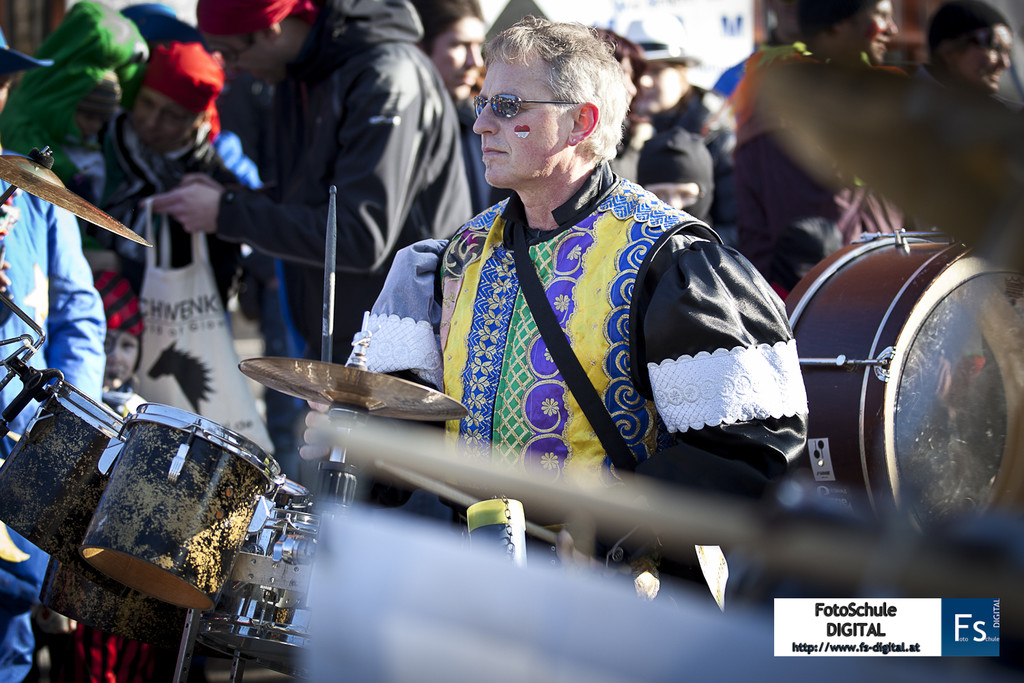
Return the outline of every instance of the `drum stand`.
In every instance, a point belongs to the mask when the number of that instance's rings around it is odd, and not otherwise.
[[[0,364],[7,369],[7,373],[0,382],[0,390],[4,389],[16,376],[23,382],[23,389],[4,409],[0,418],[0,439],[7,435],[9,422],[24,410],[33,399],[44,400],[47,387],[53,380],[63,381],[63,375],[59,370],[51,369],[39,370],[28,365],[26,361],[39,351],[45,341],[45,334],[40,326],[19,307],[15,303],[6,292],[0,292],[0,302],[18,316],[33,332],[34,336],[26,333],[12,338],[0,340],[0,346],[15,344],[19,345],[10,355],[0,360]],[[0,246],[0,265],[2,265],[5,249]]]

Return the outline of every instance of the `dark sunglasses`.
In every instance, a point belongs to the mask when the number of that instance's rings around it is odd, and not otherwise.
[[[493,113],[497,116],[502,118],[511,119],[520,113],[522,104],[541,104],[574,105],[579,103],[564,101],[524,100],[517,96],[505,94],[498,94],[489,98],[480,96],[473,97],[477,117],[479,117],[489,102]]]

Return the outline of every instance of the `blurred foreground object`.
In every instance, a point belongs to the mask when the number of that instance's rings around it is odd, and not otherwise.
[[[1019,239],[1024,183],[1024,119],[984,95],[952,92],[929,83],[877,70],[851,69],[829,64],[799,63],[764,74],[764,101],[786,123],[781,140],[794,157],[826,181],[838,170],[883,193],[912,215],[980,248],[986,256],[1014,266],[1024,265],[1024,246]]]

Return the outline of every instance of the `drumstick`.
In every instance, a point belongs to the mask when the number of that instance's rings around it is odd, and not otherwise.
[[[741,551],[780,576],[825,584],[854,595],[866,585],[894,590],[908,597],[1000,597],[1013,604],[1024,599],[1024,587],[1019,579],[1021,569],[1009,552],[970,552],[942,538],[928,537],[898,524],[882,527],[833,522],[827,515],[798,515],[744,499],[728,498],[666,485],[645,477],[623,476],[624,486],[585,486],[568,480],[553,481],[522,471],[494,468],[468,457],[456,457],[452,447],[427,428],[398,425],[391,420],[385,426],[372,422],[334,437],[354,459],[370,464],[388,464],[431,477],[457,482],[463,487],[500,492],[522,501],[525,509],[547,516],[568,519],[585,515],[604,533],[624,535],[635,527],[651,530],[661,541],[665,555],[688,560],[695,544],[710,544]],[[1024,632],[1024,610],[1005,613],[1004,624],[1018,633]]]
[[[329,189],[329,196],[328,219],[326,228],[324,286],[323,293],[323,308],[321,362],[332,363],[333,349],[335,287],[336,269],[337,238],[336,199],[337,189],[333,184]]]

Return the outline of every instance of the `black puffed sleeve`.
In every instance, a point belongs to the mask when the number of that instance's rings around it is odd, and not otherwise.
[[[636,472],[674,483],[710,491],[759,497],[768,483],[781,477],[801,453],[806,441],[806,398],[793,336],[780,300],[760,274],[737,251],[689,232],[681,232],[658,243],[640,269],[631,312],[631,349],[636,385],[653,400],[664,423],[674,438],[674,444],[639,465]]]

